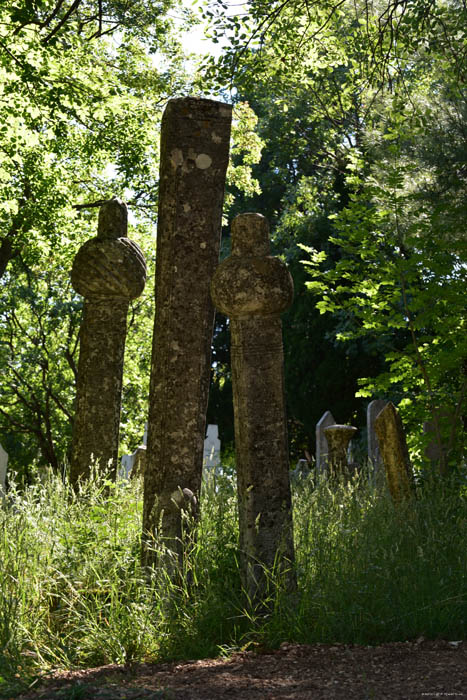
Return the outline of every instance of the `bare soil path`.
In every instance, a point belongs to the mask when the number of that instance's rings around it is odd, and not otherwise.
[[[139,664],[129,667],[113,665],[77,671],[56,673],[40,686],[20,696],[17,700],[215,700],[223,698],[239,700],[318,700],[325,699],[348,700],[396,700],[444,698],[467,698],[467,641],[428,641],[421,639],[414,642],[401,642],[372,647],[349,645],[301,645],[285,643],[277,650],[260,653],[249,652],[237,653],[228,658],[155,664]]]

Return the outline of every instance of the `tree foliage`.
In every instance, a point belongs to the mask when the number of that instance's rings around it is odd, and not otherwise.
[[[219,59],[207,58],[203,67],[212,80],[233,88],[239,99],[248,99],[259,117],[258,130],[265,143],[261,164],[253,170],[263,192],[247,203],[271,218],[276,249],[289,261],[296,285],[296,302],[285,319],[286,379],[291,417],[303,424],[310,445],[313,427],[323,409],[330,408],[340,421],[356,418],[354,411],[368,398],[384,395],[399,404],[412,432],[412,456],[421,459],[423,452],[422,422],[433,420],[443,469],[459,460],[461,415],[465,415],[465,249],[466,177],[465,100],[467,7],[456,0],[373,0],[278,1],[250,0],[243,14],[228,15],[223,2],[209,2],[205,15],[211,18],[213,37],[230,41]],[[445,408],[453,417],[444,436],[440,427]],[[346,404],[340,401],[349,394],[357,396]]]

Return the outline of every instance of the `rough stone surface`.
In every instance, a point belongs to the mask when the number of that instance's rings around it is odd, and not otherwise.
[[[347,453],[350,441],[354,436],[358,429],[348,425],[335,424],[324,429],[324,433],[329,447],[328,461],[330,470],[332,476],[337,477],[348,476],[349,472],[349,466],[347,458]]]
[[[233,399],[234,404],[236,460],[239,508],[240,551],[243,555],[242,568],[243,584],[252,601],[260,596],[264,586],[264,565],[270,569],[278,564],[293,583],[289,565],[293,560],[292,522],[285,406],[281,313],[290,305],[293,295],[293,283],[285,264],[276,258],[268,257],[269,249],[268,225],[265,218],[257,214],[242,214],[235,219],[232,226],[232,255],[217,268],[212,283],[212,297],[217,308],[230,316]]]
[[[316,425],[316,469],[318,473],[322,473],[326,470],[327,464],[327,460],[329,449],[327,440],[324,432],[325,428],[337,424],[331,412],[328,410],[323,415]]]
[[[383,409],[386,405],[387,401],[381,399],[377,399],[370,402],[367,408],[367,434],[368,456],[370,467],[374,473],[381,471],[382,463],[379,445],[374,426],[374,422],[377,416]]]
[[[80,351],[78,369],[77,390],[72,448],[70,477],[73,484],[89,476],[89,470],[92,459],[97,460],[102,468],[109,468],[110,476],[116,476],[122,381],[128,302],[143,292],[146,276],[146,267],[143,253],[137,245],[125,237],[127,216],[126,205],[115,198],[100,208],[98,236],[84,244],[76,255],[71,274],[72,283],[76,291],[85,297],[80,333]]]
[[[5,490],[6,480],[6,476],[8,461],[8,454],[0,444],[0,490]]]
[[[394,405],[389,401],[375,419],[375,430],[378,438],[381,454],[385,469],[389,490],[395,503],[411,496],[414,487],[413,478],[404,431],[401,419]]]
[[[181,513],[173,498],[179,489],[190,489],[197,498],[201,484],[206,415],[209,386],[211,345],[215,311],[210,298],[210,280],[218,262],[225,177],[228,164],[232,106],[208,100],[186,98],[169,101],[162,122],[158,229],[157,234],[156,285],[156,306],[151,373],[147,455],[144,488],[143,539],[143,561],[149,564],[155,560],[150,548],[144,546],[145,541],[160,525],[168,546],[180,554]]]

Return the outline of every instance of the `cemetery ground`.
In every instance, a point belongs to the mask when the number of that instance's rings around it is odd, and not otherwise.
[[[363,475],[346,484],[315,483],[308,476],[293,484],[297,592],[287,593],[278,574],[268,571],[267,609],[255,610],[242,595],[238,570],[236,492],[231,471],[203,485],[201,517],[196,534],[188,543],[183,573],[175,584],[159,566],[150,577],[140,566],[141,485],[138,481],[113,484],[95,475],[78,496],[56,476],[21,490],[13,485],[2,513],[0,605],[0,696],[8,698],[60,700],[168,698],[194,700],[216,698],[411,698],[467,695],[467,559],[464,552],[467,533],[467,490],[458,477],[444,483],[436,479],[418,486],[417,499],[394,506],[385,489],[372,487]],[[163,553],[163,542],[154,542],[155,550]]]

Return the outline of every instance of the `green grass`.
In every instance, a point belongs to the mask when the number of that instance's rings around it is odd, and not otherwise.
[[[269,613],[257,613],[246,605],[240,586],[238,569],[236,496],[233,480],[227,477],[204,486],[201,519],[178,585],[173,584],[162,569],[148,575],[139,564],[142,502],[141,483],[110,485],[97,476],[78,497],[55,476],[19,492],[12,488],[0,517],[0,694],[9,696],[52,668],[73,668],[151,659],[196,658],[227,653],[232,649],[279,645],[282,641],[375,643],[419,637],[461,639],[467,635],[467,495],[457,484],[426,484],[414,502],[395,507],[384,490],[375,490],[363,479],[335,486],[303,480],[293,488],[298,593],[288,595],[273,572],[269,572]]]

